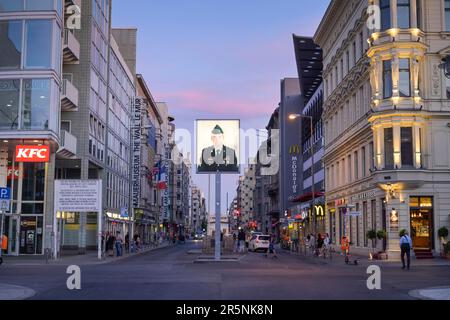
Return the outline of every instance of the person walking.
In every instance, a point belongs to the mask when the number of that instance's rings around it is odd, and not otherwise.
[[[412,239],[409,237],[408,232],[404,232],[400,239],[401,259],[402,263],[402,267],[403,271],[407,266],[408,271],[410,268],[410,253],[412,246]],[[407,265],[405,265],[405,253],[407,257]]]
[[[316,255],[320,257],[321,256],[323,252],[322,251],[324,243],[324,239],[320,233],[319,232],[317,240],[317,244]]]
[[[238,237],[239,253],[244,253],[245,245],[245,232],[241,229],[239,232]]]
[[[122,256],[122,249],[123,241],[122,237],[119,230],[118,232],[117,230],[117,236],[115,240],[116,254],[117,258],[118,257]]]
[[[271,254],[272,256],[272,258],[278,258],[276,253],[275,246],[275,239],[276,238],[272,237],[271,238],[268,250],[266,252],[265,257],[268,258],[268,255]]]

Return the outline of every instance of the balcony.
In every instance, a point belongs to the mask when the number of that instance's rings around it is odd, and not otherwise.
[[[77,138],[70,133],[64,130],[61,130],[61,144],[59,149],[57,152],[57,157],[60,159],[75,159],[76,157],[77,145]]]
[[[78,89],[68,80],[63,78],[62,85],[61,110],[62,111],[78,111],[78,107],[79,97]]]
[[[80,45],[78,41],[75,37],[73,33],[68,29],[64,29],[64,33],[63,50],[64,64],[79,64],[80,54]]]

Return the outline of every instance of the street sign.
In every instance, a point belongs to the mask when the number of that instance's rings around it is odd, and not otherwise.
[[[10,188],[0,188],[0,199],[4,199],[9,200],[11,199],[11,195]]]
[[[121,211],[120,214],[121,218],[127,218],[129,217],[128,210],[127,208],[123,207],[122,207],[120,211]]]
[[[351,211],[353,212],[348,212],[348,215],[354,217],[362,216],[362,212],[356,211]]]
[[[8,199],[0,199],[0,212],[6,212],[10,210],[10,200]]]

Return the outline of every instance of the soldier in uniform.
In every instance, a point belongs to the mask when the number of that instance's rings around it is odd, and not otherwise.
[[[201,159],[200,161],[201,165],[197,168],[199,173],[203,173],[207,172],[214,173],[218,171],[221,172],[239,172],[239,168],[235,150],[224,145],[224,133],[222,129],[219,125],[216,125],[212,132],[212,138],[213,145],[202,150]]]

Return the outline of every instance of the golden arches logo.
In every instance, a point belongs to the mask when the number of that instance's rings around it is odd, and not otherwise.
[[[325,214],[324,215],[324,210],[323,206],[315,206],[316,216],[324,216]]]
[[[289,150],[289,153],[292,154],[298,154],[302,153],[300,151],[300,146],[298,145],[292,145]]]

